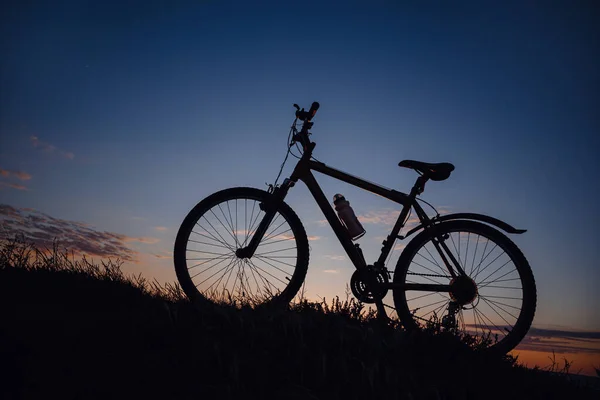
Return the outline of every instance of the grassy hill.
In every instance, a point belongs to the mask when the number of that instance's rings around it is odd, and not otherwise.
[[[176,286],[161,286],[138,277],[128,278],[121,273],[118,263],[94,264],[84,260],[76,262],[57,250],[41,252],[23,242],[13,241],[0,245],[0,399],[58,398],[63,399],[206,399],[511,399],[599,399],[600,391],[570,379],[567,375],[523,368],[513,359],[491,359],[473,351],[454,338],[446,335],[414,334],[379,325],[375,319],[361,312],[361,305],[354,302],[312,303],[304,301],[278,313],[234,308],[195,309]]]

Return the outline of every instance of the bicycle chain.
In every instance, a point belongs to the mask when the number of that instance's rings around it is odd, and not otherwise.
[[[439,275],[429,274],[423,274],[407,272],[407,275],[415,275],[419,276],[430,277],[445,278],[452,279],[452,277],[450,276]]]

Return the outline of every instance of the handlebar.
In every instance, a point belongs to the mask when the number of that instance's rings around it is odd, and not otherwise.
[[[300,111],[300,107],[296,104],[294,104],[294,106],[297,110],[295,114],[297,118],[301,120],[302,121],[306,121],[310,122],[315,115],[320,106],[321,105],[317,102],[313,102],[308,112],[304,111],[303,107]]]
[[[300,109],[300,107],[296,104],[293,105],[297,110],[295,114],[296,118],[301,120],[303,123],[302,130],[298,134],[294,135],[293,141],[297,141],[301,143],[305,151],[310,148],[311,152],[314,147],[314,143],[311,143],[308,137],[308,129],[312,128],[313,124],[311,121],[314,117],[316,113],[320,106],[319,102],[313,102],[308,112],[303,109],[305,108]]]

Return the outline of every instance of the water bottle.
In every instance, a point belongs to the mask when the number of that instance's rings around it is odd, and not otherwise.
[[[340,194],[335,194],[333,202],[337,213],[339,218],[348,231],[352,239],[352,240],[356,240],[364,235],[366,231],[360,223],[355,214],[348,201]]]

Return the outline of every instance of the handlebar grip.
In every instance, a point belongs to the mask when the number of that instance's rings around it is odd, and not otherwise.
[[[315,115],[320,106],[321,105],[317,102],[313,102],[310,109],[309,108],[308,117],[308,121],[310,121]]]

